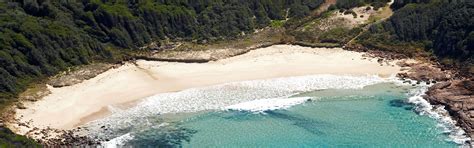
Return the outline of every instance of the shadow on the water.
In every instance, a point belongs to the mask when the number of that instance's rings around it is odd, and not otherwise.
[[[283,113],[276,111],[265,111],[266,114],[274,118],[277,118],[287,120],[293,122],[293,125],[302,128],[311,133],[318,135],[324,135],[325,133],[318,129],[322,128],[322,126],[328,126],[328,125],[320,121],[317,121],[310,119],[302,117],[300,117],[297,115],[292,115]]]
[[[251,120],[265,120],[265,118],[273,118],[285,120],[292,122],[296,126],[304,129],[312,134],[321,135],[326,134],[318,129],[322,128],[324,125],[326,129],[329,125],[321,121],[317,121],[312,119],[310,119],[296,115],[293,115],[279,111],[272,111],[268,110],[270,111],[265,111],[261,113],[257,113],[248,111],[234,111],[223,113],[225,114],[220,117],[227,120],[231,120],[235,122],[245,122]],[[255,116],[260,116],[256,119]]]
[[[133,138],[122,141],[120,139],[117,144],[121,147],[181,147],[183,142],[189,142],[191,138],[198,131],[188,128],[182,127],[181,123],[175,122],[165,122],[163,118],[154,116],[149,116],[138,118],[112,126],[109,122],[105,125],[100,124],[100,128],[95,135],[97,139],[107,141],[129,134]]]
[[[220,112],[220,114],[215,114],[220,117],[227,120],[231,120],[237,122],[245,122],[251,120],[261,120],[264,118],[255,118],[255,116],[262,116],[262,114],[260,114],[248,111],[229,111],[225,112]]]
[[[414,105],[410,103],[406,100],[398,99],[394,99],[396,100],[391,100],[389,101],[389,105],[392,107],[396,107],[405,109],[406,110],[413,110],[414,106]]]
[[[195,130],[190,129],[178,126],[173,126],[171,127],[152,129],[150,129],[136,133],[133,139],[126,142],[128,143],[124,146],[139,147],[151,147],[149,146],[158,147],[181,147],[182,143],[185,142],[189,142],[191,139],[192,135],[193,135],[198,132]]]

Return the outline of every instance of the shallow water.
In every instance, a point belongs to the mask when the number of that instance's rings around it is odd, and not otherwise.
[[[414,110],[414,106],[406,102],[408,97],[407,93],[410,88],[397,86],[393,84],[384,83],[368,86],[363,89],[334,89],[306,92],[289,98],[311,97],[313,99],[304,103],[283,109],[270,110],[255,112],[236,110],[221,110],[179,115],[178,117],[168,116],[174,118],[161,118],[160,123],[164,121],[169,123],[156,128],[146,128],[140,131],[135,131],[132,139],[127,141],[127,145],[141,146],[150,145],[196,147],[290,147],[294,146],[329,147],[383,147],[387,146],[404,147],[454,147],[459,146],[451,141],[442,128],[437,127],[437,121],[428,117],[416,114]]]

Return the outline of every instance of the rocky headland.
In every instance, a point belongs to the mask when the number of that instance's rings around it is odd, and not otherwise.
[[[404,60],[396,64],[402,67],[401,72],[396,76],[406,83],[413,83],[412,85],[417,85],[424,81],[427,85],[432,85],[429,89],[424,98],[433,105],[442,105],[448,111],[450,116],[457,122],[457,125],[463,128],[468,136],[472,139],[474,138],[474,79],[472,75],[456,68],[442,65],[438,63],[436,59],[425,58],[420,60],[425,62],[416,62]],[[346,45],[344,49],[354,51],[365,52],[370,57],[379,58],[378,62],[382,64],[387,60],[402,59],[409,58],[405,55],[396,53],[377,50],[371,50],[363,46],[351,45]],[[428,57],[423,55],[419,55],[419,57]],[[418,81],[414,83],[409,80],[413,80]]]
[[[463,128],[468,136],[472,139],[474,136],[474,79],[469,76],[462,76],[465,74],[458,74],[459,70],[449,70],[439,65],[427,63],[399,63],[400,66],[405,67],[411,67],[407,72],[397,74],[402,79],[406,79],[417,80],[418,82],[423,81],[428,84],[432,84],[425,96],[423,98],[430,102],[433,105],[442,105],[449,113],[452,118],[457,121],[457,125]]]
[[[465,79],[455,80],[450,80],[438,83],[432,86],[429,90],[424,98],[426,99],[434,105],[443,105],[452,117],[456,120],[458,125],[462,127],[471,138],[471,140],[474,136],[474,80],[466,78]]]

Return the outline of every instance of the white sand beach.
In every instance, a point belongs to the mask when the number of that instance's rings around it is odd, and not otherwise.
[[[222,60],[206,63],[179,63],[138,60],[135,64],[129,63],[118,68],[109,70],[91,79],[75,85],[59,88],[50,88],[51,94],[36,102],[25,104],[27,109],[17,111],[16,117],[23,122],[31,121],[30,127],[44,128],[48,127],[59,129],[70,129],[93,120],[105,117],[110,114],[107,105],[120,105],[128,108],[141,99],[160,93],[178,91],[190,88],[201,87],[231,82],[250,80],[297,76],[320,74],[349,75],[378,75],[385,78],[400,71],[400,67],[394,64],[395,61],[388,65],[384,63],[384,67],[374,59],[363,57],[363,53],[348,51],[338,48],[312,48],[289,45],[276,45],[270,47],[258,49],[245,54]],[[25,133],[30,129],[15,127],[16,125],[9,125],[20,133]]]

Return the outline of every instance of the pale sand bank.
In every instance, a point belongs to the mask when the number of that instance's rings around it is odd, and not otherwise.
[[[278,45],[255,50],[243,55],[208,63],[178,63],[147,61],[140,60],[135,64],[127,64],[118,68],[109,70],[91,79],[75,85],[61,88],[49,88],[52,93],[41,100],[30,104],[25,104],[28,109],[18,110],[16,116],[23,122],[31,121],[30,127],[44,128],[48,126],[59,129],[70,129],[84,123],[109,115],[107,105],[122,105],[142,99],[159,93],[177,91],[189,88],[201,87],[231,82],[282,77],[321,74],[350,75],[377,75],[385,77],[398,73],[401,68],[393,63],[389,65],[381,66],[376,59],[365,59],[362,53],[347,51],[337,48],[311,48],[288,45]],[[17,133],[26,133],[29,129],[23,127],[17,129]],[[9,125],[14,127],[17,125]]]

